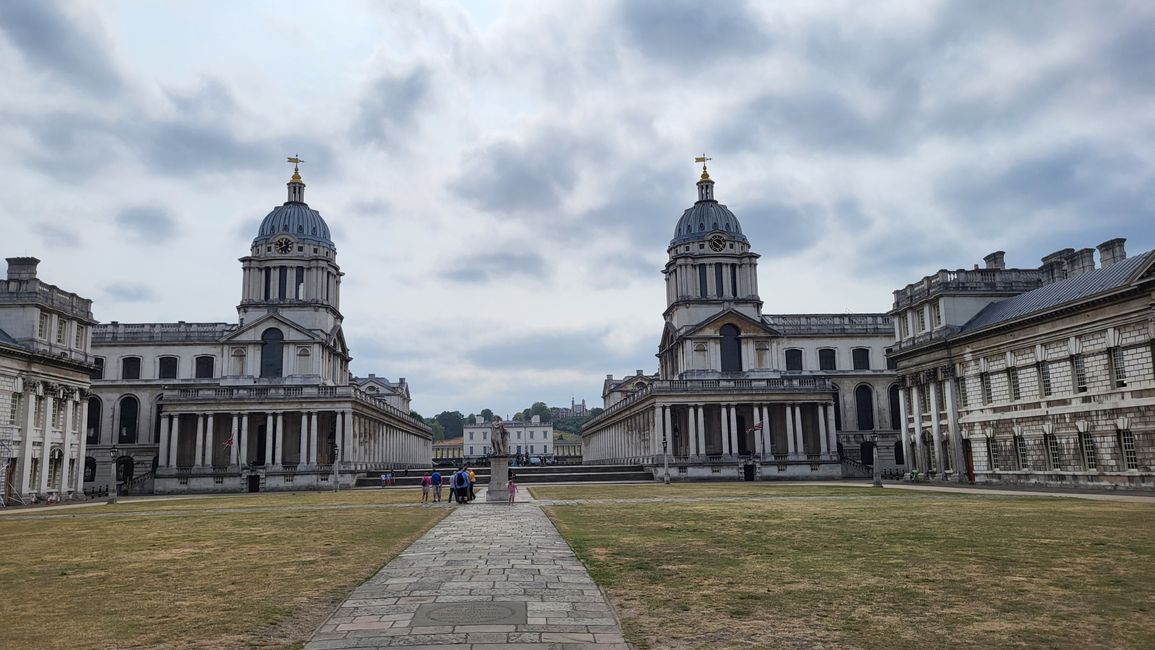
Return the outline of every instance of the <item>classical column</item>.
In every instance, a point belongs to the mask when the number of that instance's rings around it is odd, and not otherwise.
[[[956,395],[957,385],[953,378],[947,378],[945,390],[947,405],[947,419],[953,455],[954,479],[958,482],[962,483],[968,480],[959,424],[958,403]]]
[[[49,478],[51,447],[51,434],[54,417],[54,409],[57,408],[55,398],[48,394],[45,398],[45,404],[40,466],[39,485],[39,492],[42,496],[47,494],[49,486]]]
[[[827,457],[829,450],[827,435],[826,405],[822,404],[817,404],[818,412],[819,433],[820,445],[820,453],[823,458]]]
[[[271,412],[266,412],[266,426],[265,435],[266,447],[263,462],[266,467],[272,465],[273,461],[273,450],[274,414]]]
[[[172,468],[177,468],[177,461],[179,445],[179,437],[181,421],[180,414],[171,414],[172,421],[171,432],[171,439],[168,454],[169,452],[168,466]]]
[[[721,454],[725,456],[730,454],[729,435],[729,428],[728,405],[721,405],[719,412],[720,436],[720,444]]]
[[[33,386],[36,382],[25,380],[25,397],[26,419],[21,452],[21,471],[19,489],[20,494],[25,496],[33,490],[31,483],[31,463],[33,455],[33,438],[35,427],[36,402],[38,396]]]
[[[922,433],[922,424],[921,403],[920,394],[921,386],[915,384],[912,388],[912,408],[914,415],[914,431],[916,452],[914,455],[914,467],[925,473],[928,468],[924,467],[924,461]]]
[[[335,462],[340,459],[352,460],[353,456],[351,447],[352,433],[346,425],[346,415],[347,411],[336,411],[336,425],[335,440],[341,448],[338,452],[339,458],[333,458],[330,462]]]
[[[672,450],[674,442],[673,438],[672,417],[672,407],[668,405],[663,408],[663,433],[667,436],[666,440],[667,442],[666,453]]]
[[[239,424],[240,414],[235,412],[231,414],[229,445],[229,459],[228,464],[231,466],[238,466],[238,450],[240,438],[239,431]]]
[[[837,455],[837,435],[834,414],[834,409],[839,407],[835,402],[827,406],[826,411],[825,410],[827,434],[829,438],[827,448],[830,453],[835,456]]]
[[[900,419],[901,441],[904,458],[904,465],[908,468],[914,467],[911,447],[910,442],[910,428],[907,416],[908,405],[906,396],[907,392],[904,388],[900,386],[899,395]]]
[[[77,407],[81,409],[80,416],[81,418],[78,443],[78,456],[77,454],[78,470],[75,485],[75,492],[79,494],[83,492],[84,482],[84,471],[86,459],[87,441],[88,399],[85,399],[78,402]]]
[[[696,405],[687,405],[687,454],[692,457],[698,455],[697,426]]]
[[[250,413],[240,413],[240,435],[237,456],[237,461],[238,467],[249,463],[248,447],[249,441],[248,428],[250,417]]]
[[[284,412],[278,412],[276,416],[275,446],[274,449],[274,463],[277,467],[283,465],[284,459],[283,446],[284,438],[283,434],[284,416]]]
[[[932,384],[928,389],[931,407],[931,420],[933,447],[933,451],[937,475],[941,480],[945,475],[945,465],[942,454],[941,426],[939,417],[938,392]]]
[[[309,434],[308,427],[308,413],[302,410],[301,415],[299,431],[299,443],[298,468],[307,464],[307,454]]]
[[[75,400],[70,398],[65,404],[65,414],[64,425],[62,431],[62,457],[61,474],[59,482],[59,493],[62,499],[68,492],[68,474],[69,460],[71,449],[71,438],[69,429],[72,425],[74,404]]]
[[[796,449],[799,455],[805,455],[806,451],[805,446],[805,437],[802,424],[801,411],[801,405],[796,404],[794,407],[795,431],[797,438],[796,445]]]
[[[708,455],[705,439],[705,419],[704,406],[700,404],[697,407],[697,423],[698,449],[699,455],[704,456]]]
[[[168,414],[162,414],[161,419],[161,425],[159,445],[158,462],[158,467],[167,467],[169,464],[169,446],[170,448],[169,438],[171,427],[171,416]]]
[[[195,449],[195,453],[193,463],[193,467],[201,467],[203,463],[204,441],[204,414],[198,413],[196,417],[197,426],[196,430]]]
[[[795,437],[794,412],[796,408],[794,404],[786,404],[786,427],[787,449],[788,457],[794,457],[796,453]]]
[[[729,443],[730,455],[739,455],[740,449],[737,436],[740,434],[737,430],[736,405],[729,405],[728,409],[729,417],[729,434],[730,438]],[[745,432],[740,433],[744,436]]]
[[[312,411],[310,419],[309,444],[307,448],[307,463],[310,465],[317,465],[318,433],[318,411]]]
[[[214,415],[212,412],[207,415],[206,428],[206,440],[204,465],[211,468],[215,463],[215,438]]]

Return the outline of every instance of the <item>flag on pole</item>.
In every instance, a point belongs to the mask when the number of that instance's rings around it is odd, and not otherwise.
[[[754,425],[746,429],[746,433],[752,433],[756,431],[761,431],[763,427],[763,422],[759,422]]]
[[[231,435],[222,443],[224,448],[231,448],[233,445],[233,438]]]

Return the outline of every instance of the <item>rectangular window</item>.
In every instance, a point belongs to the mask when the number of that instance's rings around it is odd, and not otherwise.
[[[718,297],[724,297],[723,267],[723,264],[714,264],[715,276],[715,295]]]
[[[982,404],[986,405],[990,404],[993,400],[992,390],[990,378],[987,373],[980,373],[980,380]]]
[[[34,423],[34,427],[39,428],[43,426],[45,417],[44,410],[45,398],[38,395],[35,399],[35,406],[33,422]]]
[[[158,378],[163,379],[176,379],[178,376],[178,367],[179,361],[177,357],[161,357],[158,362]]]
[[[303,300],[304,298],[305,278],[304,280],[305,270],[302,266],[295,269],[295,286],[294,297],[299,300]]]
[[[82,325],[78,323],[75,329],[74,349],[82,350],[85,348],[86,336],[86,328]]]
[[[263,290],[264,300],[267,301],[271,299],[271,270],[267,268],[263,270]]]
[[[209,378],[213,378],[215,373],[215,358],[211,356],[200,356],[195,359],[195,377],[199,379]]]
[[[1109,350],[1109,357],[1111,374],[1115,388],[1121,388],[1127,386],[1125,365],[1121,347],[1114,347]]]
[[[1080,444],[1082,453],[1084,460],[1084,465],[1087,470],[1097,470],[1097,459],[1094,440],[1092,435],[1088,432],[1079,434]]]
[[[474,454],[474,447],[470,445],[468,454],[471,456],[475,455]]]
[[[1061,470],[1061,455],[1060,448],[1056,436],[1052,434],[1045,434],[1044,438],[1047,448],[1051,470]]]
[[[919,395],[920,413],[925,413],[930,411],[929,400],[929,387],[925,385],[919,389]]]
[[[1077,354],[1072,357],[1072,371],[1074,388],[1076,392],[1087,392],[1088,389],[1085,363],[1083,355]]]
[[[730,264],[731,288],[731,297],[738,297],[738,287],[737,264]]]
[[[1039,379],[1039,393],[1043,396],[1052,396],[1052,386],[1049,363],[1045,361],[1037,364],[1037,367]]]
[[[474,440],[474,432],[470,431],[472,432],[469,432],[468,437],[469,440],[472,441]]]
[[[134,380],[140,378],[140,358],[136,357],[128,357],[123,359],[122,360],[121,380]]]
[[[927,327],[926,314],[925,309],[921,308],[917,309],[918,327],[918,331],[921,333],[927,331]]]
[[[103,379],[105,358],[97,357],[93,359],[94,366],[90,375],[91,379],[96,380]]]
[[[961,407],[967,407],[969,402],[967,391],[966,377],[958,377],[957,382],[960,404]]]
[[[64,429],[65,419],[65,403],[61,400],[54,400],[52,419],[52,425],[53,429],[60,430]]]
[[[58,317],[56,333],[56,342],[59,344],[64,344],[67,342],[68,324],[67,320]]]
[[[852,351],[852,356],[853,368],[856,370],[868,370],[871,368],[870,357],[870,350],[866,348],[857,348]]]
[[[50,320],[49,314],[45,313],[40,313],[37,333],[37,337],[43,340],[47,340],[49,332]]]
[[[989,462],[991,471],[997,471],[1000,467],[999,450],[998,441],[992,437],[987,437],[986,442]]]
[[[1019,376],[1017,368],[1012,366],[1013,367],[1008,368],[1007,373],[1010,396],[1012,401],[1018,401],[1021,397],[1021,393],[1019,380]]]
[[[932,317],[933,327],[937,328],[942,325],[942,321],[941,308],[937,301],[931,304]]]
[[[1029,469],[1026,446],[1023,436],[1019,435],[1015,435],[1013,438],[1014,449],[1019,470],[1025,470]]]
[[[819,362],[820,370],[836,370],[836,351],[832,349],[821,349],[818,351],[819,357]]]
[[[904,340],[910,337],[909,324],[905,314],[897,316],[900,330],[900,338]]]
[[[802,358],[802,351],[797,349],[789,349],[785,351],[786,371],[800,371],[803,369]]]
[[[1135,442],[1133,432],[1129,430],[1118,431],[1119,444],[1124,468],[1128,470],[1138,470],[1138,465],[1137,456],[1135,448]]]
[[[11,397],[8,421],[9,424],[16,425],[20,416],[23,398],[23,394],[19,393],[13,393]]]
[[[278,299],[283,300],[289,297],[287,293],[288,285],[288,271],[287,267],[279,267],[278,272]]]
[[[705,264],[698,264],[697,267],[698,271],[699,289],[699,297],[708,297],[707,269]]]
[[[944,395],[944,384],[941,382],[935,382],[935,387],[938,412],[946,412],[946,403]]]

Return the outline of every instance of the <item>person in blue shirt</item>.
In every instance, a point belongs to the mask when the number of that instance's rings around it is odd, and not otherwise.
[[[434,502],[437,503],[441,501],[441,497],[442,475],[435,468],[430,478],[434,494]]]

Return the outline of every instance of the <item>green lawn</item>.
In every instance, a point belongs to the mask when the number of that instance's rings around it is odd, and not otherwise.
[[[791,499],[712,502],[563,505],[546,507],[547,512],[615,604],[629,640],[648,648],[851,647],[874,648],[998,647],[1105,648],[1152,647],[1155,626],[1155,505],[1047,498],[919,495],[894,490],[874,499]],[[555,488],[575,496],[596,488]]]
[[[25,519],[0,516],[0,592],[5,600],[0,646],[18,648],[203,647],[300,646],[341,599],[448,512],[448,508],[349,508],[267,511],[266,507],[296,502],[287,494],[228,499],[176,500],[148,504],[150,510],[167,503],[170,511],[160,515],[132,514],[134,504],[35,512],[70,515],[66,518]],[[324,493],[305,494],[306,505],[327,506]],[[353,492],[330,496],[336,505],[363,498]],[[228,502],[250,507],[239,512],[224,512],[212,507]]]
[[[648,483],[621,485],[569,485],[565,486],[535,485],[528,487],[536,499],[636,499],[716,497],[820,497],[835,496],[858,497],[889,497],[894,498],[926,496],[926,493],[894,489],[886,490],[872,488],[869,484],[853,486],[795,485],[771,482],[719,482],[715,483]]]

